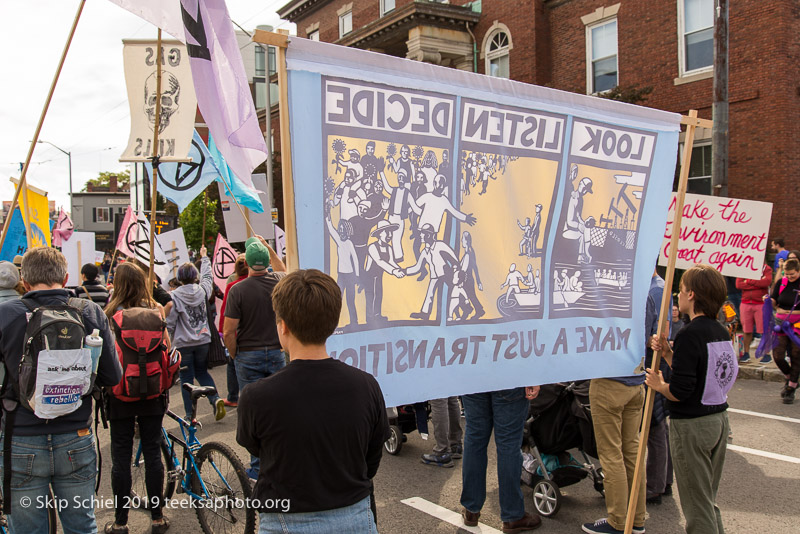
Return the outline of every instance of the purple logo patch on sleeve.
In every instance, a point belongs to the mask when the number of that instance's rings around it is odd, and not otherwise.
[[[738,374],[738,363],[732,343],[727,341],[707,343],[708,357],[708,365],[702,401],[703,405],[710,406],[724,404],[727,400],[727,396]]]

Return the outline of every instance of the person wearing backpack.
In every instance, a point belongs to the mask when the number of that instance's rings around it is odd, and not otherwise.
[[[145,464],[145,478],[153,534],[163,534],[169,527],[169,520],[163,515],[161,497],[163,491],[164,469],[161,457],[161,427],[168,404],[168,388],[180,363],[175,363],[171,374],[169,369],[159,369],[165,376],[159,383],[158,389],[144,398],[136,398],[136,391],[124,391],[130,372],[126,368],[125,349],[121,346],[128,337],[126,329],[133,324],[152,334],[154,350],[159,358],[169,358],[170,340],[166,332],[163,307],[155,302],[147,290],[147,275],[134,263],[124,263],[117,268],[114,294],[105,311],[117,339],[117,354],[123,361],[123,380],[106,395],[108,417],[110,422],[111,450],[112,457],[111,484],[115,500],[115,521],[107,523],[103,531],[107,534],[128,534],[127,526],[129,509],[126,497],[131,494],[131,466],[135,428],[137,421]],[[128,365],[135,364],[133,358],[127,358]],[[161,346],[155,347],[159,340]]]
[[[172,302],[167,305],[167,325],[175,347],[181,352],[182,366],[180,373],[181,383],[193,383],[195,377],[201,386],[217,386],[208,371],[208,356],[211,343],[211,335],[208,322],[206,305],[213,289],[213,278],[206,247],[199,249],[202,260],[198,282],[198,271],[192,263],[185,263],[178,269],[177,278],[181,285],[171,293]],[[207,397],[213,408],[216,420],[221,420],[226,414],[224,401],[217,395]],[[187,420],[191,419],[192,405],[190,393],[181,387],[185,411]]]
[[[22,260],[22,274],[26,293],[23,298],[0,304],[0,358],[4,362],[3,414],[5,421],[1,442],[3,446],[4,506],[11,532],[22,533],[47,532],[48,509],[36,504],[44,502],[51,487],[55,499],[65,499],[70,505],[57,510],[64,534],[89,534],[97,532],[93,501],[97,470],[97,455],[92,427],[92,378],[96,386],[113,386],[121,380],[122,370],[114,351],[114,340],[102,309],[91,301],[71,298],[64,287],[67,282],[67,262],[62,253],[48,246],[28,250]],[[84,338],[94,330],[98,331],[103,341],[95,372],[90,352],[84,348]],[[44,372],[38,370],[38,362],[48,362],[61,361]]]
[[[105,285],[98,280],[99,269],[94,263],[88,263],[83,265],[80,272],[81,276],[81,284],[75,290],[76,297],[88,299],[103,307],[107,305],[109,297],[109,292]]]

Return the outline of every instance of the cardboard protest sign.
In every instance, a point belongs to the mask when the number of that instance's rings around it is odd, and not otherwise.
[[[766,250],[769,244],[768,236],[773,204],[764,202],[693,194],[686,194],[678,246],[676,268],[687,269],[699,263],[712,265],[724,275],[749,279],[761,279]],[[677,196],[673,193],[659,258],[659,265],[667,265],[673,218]]]
[[[267,239],[274,239],[274,226],[269,208],[271,202],[265,174],[253,174],[252,179],[262,204],[267,208],[261,213],[256,213],[243,206],[245,213],[255,233]],[[218,187],[226,234],[229,242],[243,242],[254,234],[249,234],[243,216],[222,183],[218,183]]]
[[[181,264],[191,261],[189,255],[182,227],[178,229],[162,233],[156,236],[157,240],[166,257],[169,268],[169,273],[165,282],[177,276],[177,271]]]
[[[666,215],[674,172],[680,119],[678,115],[340,47],[299,39],[291,41],[287,53],[293,174],[300,268],[319,268],[334,277],[342,288],[344,304],[338,328],[326,344],[332,356],[372,374],[380,382],[388,406],[452,395],[587,378],[632,375],[641,362],[645,342],[642,316]]]
[[[162,53],[163,63],[160,93],[161,101],[159,120],[159,145],[157,153],[165,161],[185,159],[188,155],[192,139],[197,103],[186,46],[179,41],[162,40]],[[119,161],[147,161],[153,154],[153,135],[156,117],[157,79],[157,40],[123,40],[124,69],[130,107],[131,129],[127,146]]]
[[[67,260],[68,270],[68,280],[67,285],[71,287],[81,285],[80,273],[83,265],[87,263],[95,263],[96,256],[95,243],[95,232],[73,232],[69,240],[63,241],[62,248],[62,252]]]

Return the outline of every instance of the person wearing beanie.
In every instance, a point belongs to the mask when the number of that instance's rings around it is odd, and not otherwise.
[[[255,236],[246,240],[245,258],[248,268],[248,277],[230,288],[227,299],[223,329],[224,340],[230,356],[233,357],[239,386],[241,390],[258,379],[268,377],[285,366],[285,359],[278,336],[275,315],[272,305],[272,293],[276,285],[286,274],[285,266],[275,251],[271,249],[262,236]],[[249,477],[257,480],[259,468],[259,458],[251,455],[251,466],[247,471]],[[267,270],[271,264],[274,272]]]
[[[0,303],[12,300],[19,299],[20,295],[16,289],[20,281],[20,273],[16,266],[10,262],[6,261],[0,261]]]

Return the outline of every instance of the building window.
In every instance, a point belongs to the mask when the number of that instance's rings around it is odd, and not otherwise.
[[[309,39],[313,41],[319,41],[319,30],[316,30],[309,33],[308,34],[308,39]]]
[[[395,9],[395,4],[396,4],[395,0],[380,0],[380,12],[382,16],[391,11]]]
[[[703,145],[694,145],[690,162],[687,188],[687,192],[697,194],[708,195],[712,194],[712,144],[705,144]]]
[[[352,11],[347,11],[339,16],[339,30],[340,38],[352,31]]]
[[[713,69],[714,0],[678,0],[679,25],[679,45],[681,76],[698,71]]]
[[[486,63],[486,72],[489,76],[510,79],[509,59],[510,41],[509,34],[504,31],[496,31],[488,41],[485,53]]]
[[[260,77],[264,77],[266,74],[266,68],[265,51],[263,46],[257,45],[255,47],[255,71],[254,75]]]
[[[110,222],[110,209],[106,207],[98,207],[94,209],[94,222],[103,223]]]
[[[586,30],[587,56],[587,94],[595,94],[610,90],[618,85],[617,27],[617,19],[613,18],[594,25],[587,26]]]

